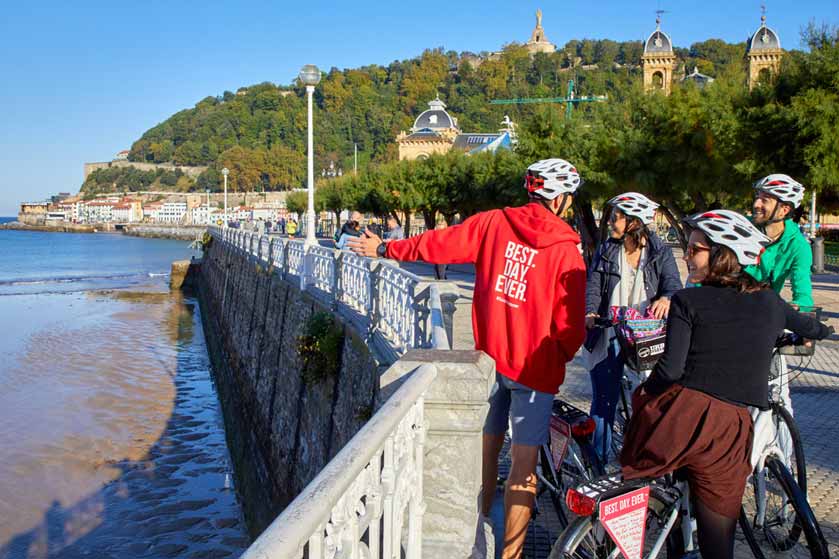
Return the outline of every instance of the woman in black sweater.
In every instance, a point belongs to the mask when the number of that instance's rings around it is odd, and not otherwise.
[[[695,503],[700,551],[705,558],[733,557],[734,532],[747,479],[751,471],[750,458],[753,428],[748,406],[767,408],[768,376],[773,345],[785,327],[808,339],[821,339],[830,335],[830,329],[812,318],[799,314],[766,285],[761,284],[743,271],[743,266],[755,263],[770,240],[740,214],[726,209],[698,214],[685,221],[692,230],[685,258],[689,273],[688,282],[703,285],[677,292],[671,300],[665,352],[650,377],[633,396],[634,414],[627,429],[621,460],[624,478],[657,477],[679,469],[686,474]]]

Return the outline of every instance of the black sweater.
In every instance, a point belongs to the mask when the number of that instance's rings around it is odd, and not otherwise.
[[[829,335],[829,329],[823,324],[796,311],[773,291],[766,289],[751,293],[739,293],[733,288],[705,286],[681,290],[672,297],[667,326],[666,349],[644,386],[649,393],[658,394],[673,383],[701,391],[731,403],[768,408],[768,376],[774,343],[786,328],[807,339],[823,339]]]

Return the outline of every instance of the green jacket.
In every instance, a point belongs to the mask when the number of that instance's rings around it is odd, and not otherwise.
[[[784,231],[778,239],[767,247],[758,264],[749,266],[744,269],[758,281],[768,282],[774,291],[780,294],[787,279],[790,279],[793,296],[792,303],[802,307],[813,306],[811,278],[812,255],[810,243],[800,231],[795,223],[787,218]]]

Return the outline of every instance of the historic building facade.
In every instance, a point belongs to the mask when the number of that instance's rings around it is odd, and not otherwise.
[[[780,39],[777,33],[766,25],[766,17],[764,13],[761,17],[761,25],[749,40],[747,56],[748,60],[749,86],[750,90],[762,82],[764,83],[770,79],[772,75],[777,75],[780,68],[781,60],[784,53],[781,47]]]
[[[660,27],[661,20],[658,16],[656,22],[656,30],[646,39],[641,61],[643,69],[643,82],[646,91],[661,91],[666,95],[670,95],[674,69],[676,64],[676,56],[674,52],[671,39]]]
[[[430,107],[418,116],[409,132],[401,132],[396,138],[400,160],[426,159],[433,154],[443,154],[453,149],[469,153],[487,150],[509,149],[515,141],[514,125],[507,117],[502,124],[503,128],[496,133],[464,133],[459,129],[456,118],[451,116],[446,110],[446,104],[438,97],[427,104]]]

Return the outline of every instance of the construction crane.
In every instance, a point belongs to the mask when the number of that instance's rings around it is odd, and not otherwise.
[[[608,100],[608,96],[604,95],[594,96],[587,96],[577,97],[574,93],[574,81],[573,79],[568,82],[567,96],[563,97],[541,98],[498,99],[490,101],[490,104],[500,105],[511,104],[551,103],[566,103],[566,118],[570,118],[575,104],[587,102],[602,102]]]

